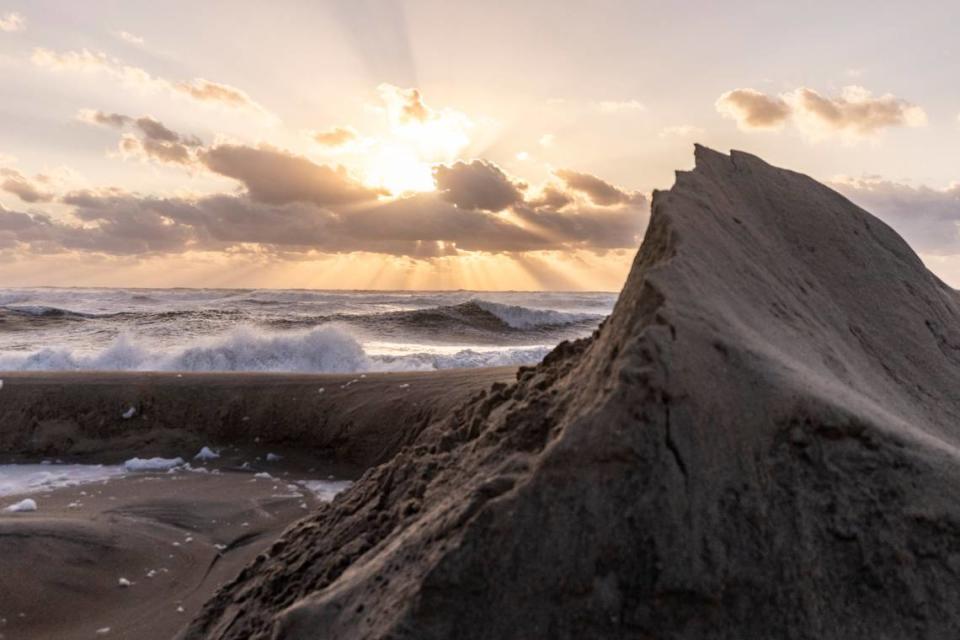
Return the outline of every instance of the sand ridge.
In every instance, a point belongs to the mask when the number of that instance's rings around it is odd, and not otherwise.
[[[537,368],[521,370],[516,385],[495,386],[431,425],[388,463],[371,470],[330,507],[288,529],[277,552],[259,558],[212,598],[183,636],[187,638],[722,638],[952,638],[960,634],[960,497],[960,430],[960,301],[889,227],[820,183],[737,151],[727,156],[698,146],[694,171],[678,173],[674,188],[654,195],[651,224],[614,312],[592,339],[560,344]]]

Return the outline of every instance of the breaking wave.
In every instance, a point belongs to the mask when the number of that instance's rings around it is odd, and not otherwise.
[[[269,332],[250,327],[239,327],[212,338],[200,339],[185,346],[162,349],[141,347],[130,335],[122,335],[106,348],[95,353],[83,353],[67,348],[46,348],[30,353],[8,353],[0,356],[0,370],[39,371],[63,370],[140,371],[182,371],[187,372],[232,371],[339,373],[367,371],[425,370],[468,367],[532,364],[539,361],[550,349],[542,346],[501,348],[495,350],[463,349],[453,353],[415,353],[399,355],[369,355],[356,338],[344,328],[334,325],[325,325],[307,331]]]
[[[601,314],[564,312],[548,309],[537,309],[516,305],[510,305],[478,299],[471,302],[480,308],[496,317],[511,328],[523,330],[558,327],[587,322],[596,322],[603,318]]]

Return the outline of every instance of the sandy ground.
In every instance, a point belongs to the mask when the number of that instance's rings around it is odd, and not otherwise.
[[[319,506],[319,499],[292,480],[319,475],[273,470],[273,478],[255,477],[254,472],[224,471],[216,474],[194,472],[133,474],[112,480],[40,493],[2,498],[4,506],[30,496],[40,505],[33,513],[0,513],[0,633],[5,638],[170,638],[191,618],[213,591],[269,545],[288,524]],[[129,580],[131,586],[121,586],[120,579]]]
[[[0,374],[0,463],[7,453],[33,460],[43,457],[92,458],[99,462],[117,462],[149,451],[153,455],[175,456],[208,444],[287,446],[320,457],[365,468],[386,461],[438,415],[443,415],[492,383],[514,381],[515,367],[427,372],[342,375],[234,373],[41,372]]]
[[[28,495],[38,501],[38,512],[0,514],[0,638],[171,638],[198,613],[202,603],[277,539],[286,526],[322,506],[317,497],[302,488],[293,491],[287,484],[305,479],[355,479],[367,468],[389,458],[434,419],[490,385],[515,379],[514,368],[438,372],[343,375],[91,373],[0,373],[0,464],[50,461],[117,464],[131,457],[192,457],[202,445],[222,449],[225,456],[210,467],[219,473],[133,474],[112,480]],[[4,496],[0,506],[11,504],[26,496]],[[266,452],[281,454],[281,462],[266,462]],[[254,477],[266,470],[274,479]]]

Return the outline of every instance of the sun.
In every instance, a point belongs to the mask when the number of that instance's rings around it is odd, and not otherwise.
[[[466,115],[451,109],[434,110],[422,103],[418,93],[400,90],[394,87],[381,88],[387,101],[386,129],[373,144],[363,161],[363,173],[369,184],[387,189],[396,196],[412,192],[427,192],[435,190],[432,170],[435,165],[455,161],[471,143],[469,132],[475,125]]]
[[[366,164],[366,181],[371,185],[385,188],[395,196],[413,192],[429,192],[435,189],[432,173],[432,164],[422,159],[415,149],[402,144],[383,144],[367,157]]]

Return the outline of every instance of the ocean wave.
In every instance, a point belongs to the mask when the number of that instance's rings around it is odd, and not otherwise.
[[[269,326],[290,328],[314,325],[323,322],[337,322],[365,328],[377,332],[402,332],[406,334],[428,333],[437,337],[452,337],[482,333],[496,335],[546,331],[576,326],[597,324],[605,315],[593,313],[578,313],[503,304],[480,299],[473,299],[456,305],[443,305],[420,309],[382,312],[369,314],[340,314],[321,316],[295,316],[272,319],[268,322]]]
[[[239,327],[212,338],[202,339],[186,346],[161,349],[141,347],[131,335],[122,335],[106,348],[96,353],[79,353],[69,348],[46,348],[30,353],[8,353],[0,356],[0,370],[39,371],[65,370],[136,371],[182,371],[186,372],[227,371],[346,373],[366,371],[401,371],[528,364],[537,362],[550,350],[546,347],[501,348],[496,350],[464,349],[454,353],[416,353],[400,355],[369,355],[358,340],[345,328],[334,325],[325,325],[306,331],[271,332],[249,327]]]
[[[95,317],[93,314],[88,314],[57,307],[38,305],[11,305],[0,305],[0,310],[15,315],[49,319],[81,319]]]
[[[487,312],[495,316],[511,328],[523,330],[559,327],[588,322],[597,322],[605,316],[600,314],[577,312],[566,312],[549,309],[540,309],[493,302],[481,299],[476,299],[471,302]]]

